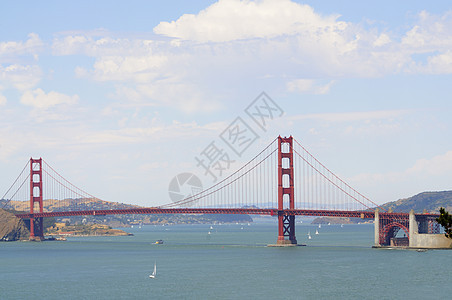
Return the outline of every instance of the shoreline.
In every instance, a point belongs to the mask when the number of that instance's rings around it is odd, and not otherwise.
[[[46,238],[51,237],[83,237],[102,236],[133,236],[135,235],[131,233],[127,233],[125,234],[52,234],[43,236]]]

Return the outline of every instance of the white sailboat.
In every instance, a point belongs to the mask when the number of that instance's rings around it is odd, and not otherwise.
[[[316,230],[315,234],[318,235],[319,233],[317,229]]]
[[[310,230],[308,233],[308,239],[312,239],[311,235],[310,234]]]
[[[319,224],[318,226],[319,230],[321,228],[321,224]]]
[[[152,279],[156,278],[156,262],[154,265],[154,269],[151,275],[149,275],[149,278],[153,278]]]

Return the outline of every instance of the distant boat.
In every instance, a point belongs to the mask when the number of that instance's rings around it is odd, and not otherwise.
[[[321,228],[321,224],[319,224],[318,226],[319,230]]]
[[[155,279],[156,277],[156,263],[155,261],[154,268],[154,269],[151,275],[149,275],[149,278]]]
[[[328,223],[328,226],[332,225],[330,224],[332,223]]]
[[[209,235],[212,233],[209,231],[208,234]]]
[[[345,225],[341,224],[341,228],[345,227],[343,226]]]
[[[214,227],[210,226],[210,229],[213,230],[213,228]]]
[[[316,230],[315,234],[318,235],[319,233],[317,229]]]
[[[308,232],[308,239],[312,239],[311,234],[310,236],[310,232]]]
[[[163,244],[163,240],[156,240],[155,244]]]

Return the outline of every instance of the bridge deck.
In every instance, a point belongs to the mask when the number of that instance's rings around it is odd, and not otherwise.
[[[162,208],[154,207],[152,208],[139,208],[129,209],[107,210],[74,211],[54,212],[48,212],[29,214],[16,214],[17,217],[22,218],[52,217],[73,216],[93,216],[104,215],[127,214],[239,214],[266,215],[277,216],[278,214],[287,215],[323,216],[328,217],[341,217],[364,218],[375,218],[375,213],[371,211],[340,211],[318,210],[309,210],[289,209],[278,211],[277,209],[241,208]],[[385,215],[396,218],[408,218],[408,213],[380,213],[380,215]],[[428,214],[429,217],[438,217],[439,215]]]

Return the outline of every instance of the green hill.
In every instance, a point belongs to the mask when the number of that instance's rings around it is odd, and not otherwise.
[[[391,208],[395,212],[408,212],[412,209],[417,213],[421,213],[425,210],[430,213],[439,213],[439,208],[444,207],[447,211],[452,212],[452,191],[440,191],[438,192],[424,192],[408,198],[400,199],[396,201],[385,203],[382,207],[387,210]]]

